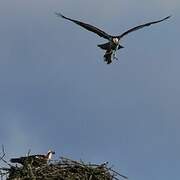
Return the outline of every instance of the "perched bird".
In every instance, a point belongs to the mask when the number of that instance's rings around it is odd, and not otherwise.
[[[10,159],[10,162],[13,163],[18,163],[24,166],[25,165],[29,164],[35,167],[38,167],[44,165],[48,163],[48,161],[52,159],[52,155],[56,153],[55,152],[50,150],[46,153],[48,154],[45,154],[31,155],[27,156],[18,158],[14,158]]]
[[[106,51],[104,55],[104,61],[108,64],[110,64],[112,62],[112,58],[115,59],[117,59],[116,55],[116,51],[124,47],[120,45],[120,41],[123,37],[132,32],[138,30],[147,26],[161,22],[171,17],[172,16],[168,16],[162,19],[155,21],[154,21],[137,26],[126,31],[120,35],[116,36],[109,35],[109,34],[103,31],[96,27],[86,23],[76,20],[69,18],[61,14],[62,13],[54,13],[58,16],[70,21],[71,21],[80,26],[90,31],[95,33],[101,37],[102,37],[108,40],[108,42],[103,44],[100,44],[97,46]]]

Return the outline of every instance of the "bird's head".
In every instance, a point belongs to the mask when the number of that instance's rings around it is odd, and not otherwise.
[[[112,39],[113,43],[115,43],[117,46],[119,43],[119,39],[115,37],[115,38]]]
[[[48,160],[52,159],[52,155],[56,153],[55,152],[51,150],[50,149],[47,153],[47,156]]]

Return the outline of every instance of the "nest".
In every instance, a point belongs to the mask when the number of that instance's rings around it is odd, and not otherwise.
[[[99,165],[93,164],[85,164],[84,162],[80,161],[75,161],[70,159],[64,158],[59,159],[61,160],[56,161],[52,161],[51,163],[38,167],[34,167],[29,164],[23,166],[17,167],[19,166],[12,166],[12,164],[10,168],[1,168],[0,173],[2,175],[6,175],[6,179],[9,180],[118,180],[118,178],[122,177],[127,179],[127,177],[120,174],[116,172],[107,166],[107,162]]]

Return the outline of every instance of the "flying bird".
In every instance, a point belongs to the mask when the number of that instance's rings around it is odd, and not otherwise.
[[[10,159],[10,162],[13,163],[18,163],[24,166],[25,165],[29,164],[33,166],[34,167],[38,167],[44,165],[48,163],[48,161],[52,159],[52,155],[56,153],[55,152],[50,150],[46,153],[48,154],[45,154],[31,155],[23,157],[15,158]]]
[[[104,61],[108,64],[110,64],[112,61],[112,59],[118,59],[116,56],[116,51],[122,48],[124,48],[121,44],[120,46],[120,41],[123,37],[132,32],[140,29],[151,25],[154,24],[159,23],[166,20],[170,18],[172,16],[168,16],[162,19],[155,21],[150,22],[143,24],[140,25],[132,28],[126,31],[120,35],[114,36],[111,35],[92,25],[76,20],[69,18],[61,14],[56,12],[55,14],[59,17],[61,17],[74,23],[84,28],[89,31],[96,33],[99,36],[108,40],[106,43],[97,45],[100,48],[104,50],[105,50],[104,59]]]

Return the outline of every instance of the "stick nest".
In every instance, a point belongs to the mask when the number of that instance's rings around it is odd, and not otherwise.
[[[85,164],[84,162],[80,161],[75,161],[70,159],[64,158],[60,158],[60,160],[56,161],[52,161],[48,164],[38,167],[34,167],[30,164],[25,165],[20,167],[11,165],[10,168],[2,168],[0,169],[0,173],[3,177],[4,176],[6,175],[6,179],[9,180],[118,180],[118,178],[122,177],[127,179],[127,177],[120,174],[116,172],[111,168],[107,167],[107,163],[99,164],[101,165],[91,164]]]

